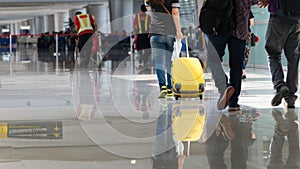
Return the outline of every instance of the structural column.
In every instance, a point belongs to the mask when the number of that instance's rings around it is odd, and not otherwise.
[[[88,13],[94,16],[98,26],[98,31],[100,31],[104,33],[106,33],[110,32],[110,27],[109,25],[110,21],[109,10],[108,3],[104,3],[106,4],[101,4],[91,5],[87,7],[87,13]]]
[[[118,31],[118,32],[122,30],[123,25],[123,21],[120,19],[123,15],[123,8],[122,4],[124,4],[118,0],[110,0],[110,5],[109,10],[110,8],[111,22],[111,28],[112,32]]]
[[[54,25],[54,16],[52,15],[47,15],[45,16],[44,17],[44,32],[48,32],[51,33],[55,30]]]
[[[35,25],[34,23],[35,31],[35,33],[38,34],[45,33],[43,32],[44,30],[44,18],[42,16],[38,16],[34,18]]]
[[[14,25],[15,33],[16,34],[20,34],[21,23],[19,22],[18,22],[14,24],[15,26]]]
[[[16,24],[10,24],[10,32],[12,35],[17,34],[16,32],[15,25]]]
[[[132,32],[133,30],[133,1],[131,0],[122,0],[122,8],[123,8],[122,12],[123,20],[122,18],[123,22],[123,30],[124,30],[128,33]],[[141,2],[143,2],[142,0]]]
[[[32,19],[29,19],[27,22],[27,24],[30,28],[30,34],[36,34],[35,23],[36,22]]]
[[[67,22],[68,20],[68,14],[63,12],[58,12],[60,13],[55,13],[54,16],[54,22],[55,28],[53,29],[57,32],[62,31],[64,31],[64,22]]]

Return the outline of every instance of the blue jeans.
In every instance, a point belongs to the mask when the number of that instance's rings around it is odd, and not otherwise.
[[[229,107],[237,107],[238,105],[238,98],[241,92],[242,70],[244,58],[244,54],[246,42],[247,41],[239,39],[231,35],[219,36],[207,36],[215,49],[211,49],[211,48],[207,51],[209,52],[208,63],[211,58],[209,57],[215,57],[214,55],[215,51],[216,51],[221,61],[222,62],[225,51],[226,45],[228,45],[229,55],[229,66],[230,70],[229,75],[230,75],[228,83],[228,78],[225,73],[221,72],[222,71],[214,71],[215,67],[210,67],[213,76],[216,84],[217,89],[218,88],[223,88],[223,91],[224,89],[224,85],[230,86],[234,86],[235,91],[229,102]],[[219,80],[220,81],[224,82],[224,75],[226,79],[226,80],[225,84],[220,84]],[[222,73],[222,76],[218,73]],[[224,93],[219,93],[222,94]]]
[[[152,149],[152,154],[154,159],[166,158],[170,158],[172,159],[176,158],[175,142],[173,138],[172,128],[173,112],[173,102],[168,102],[168,103],[166,107],[161,105],[159,110],[160,114],[158,118],[157,117],[156,133],[155,140]]]
[[[152,52],[155,63],[155,67],[158,80],[158,81],[160,88],[163,86],[167,86],[168,89],[171,89],[172,87],[171,66],[172,64],[171,60],[173,49],[173,44],[175,40],[175,36],[163,35],[158,35],[156,34],[151,36],[150,41],[152,49]],[[166,75],[167,73],[167,77],[166,79]]]

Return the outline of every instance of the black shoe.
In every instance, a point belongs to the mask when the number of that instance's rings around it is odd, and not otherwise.
[[[228,111],[230,113],[242,110],[240,109],[240,105],[237,104],[236,106],[229,106]]]
[[[290,125],[289,121],[283,118],[283,113],[277,109],[275,108],[273,108],[272,111],[272,115],[274,119],[276,122],[276,127],[277,133],[275,134],[280,134],[281,136],[285,136],[289,129]]]
[[[287,94],[288,94],[289,90],[290,89],[286,86],[282,86],[276,93],[271,102],[272,107],[273,106],[277,106],[280,105],[283,97]]]
[[[297,114],[295,113],[295,109],[288,109],[286,113],[285,114],[285,118],[288,120],[292,122],[294,122],[298,120]]]
[[[286,105],[288,109],[294,109],[295,107],[295,100],[286,100],[285,103],[286,101]]]
[[[167,93],[166,96],[169,97],[173,97],[173,93],[172,89],[167,89]]]
[[[275,108],[273,108],[272,111],[272,115],[275,121],[277,122],[281,122],[283,119],[283,115],[281,111]]]

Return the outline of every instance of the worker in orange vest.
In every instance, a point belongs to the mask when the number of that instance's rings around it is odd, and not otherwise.
[[[149,32],[151,21],[151,20],[150,16],[146,14],[147,9],[145,5],[143,3],[141,6],[141,12],[135,14],[133,23],[134,27],[134,38],[135,50],[139,51],[139,62],[140,66],[147,66],[149,58],[151,54],[151,50]]]
[[[91,50],[93,42],[93,38],[92,37],[95,31],[96,33],[97,29],[97,25],[93,16],[88,14],[83,14],[80,11],[75,13],[74,24],[77,31],[78,41],[78,48],[81,56],[80,65],[81,68],[87,68],[88,66],[91,54]]]

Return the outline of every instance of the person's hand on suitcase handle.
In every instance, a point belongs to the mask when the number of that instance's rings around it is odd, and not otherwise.
[[[183,39],[183,35],[181,31],[182,30],[176,32],[176,38],[180,40],[181,40]]]

